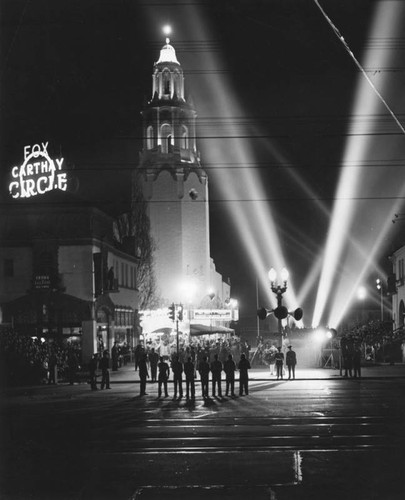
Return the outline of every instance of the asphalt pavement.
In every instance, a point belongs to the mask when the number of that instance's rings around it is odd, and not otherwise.
[[[170,380],[169,398],[157,398],[157,383],[147,383],[147,397],[139,396],[139,377],[132,363],[111,373],[111,390],[91,391],[86,381],[72,386],[62,381],[58,386],[46,385],[9,389],[1,395],[0,498],[8,500],[149,500],[306,500],[398,500],[404,498],[403,472],[405,463],[404,403],[405,364],[363,366],[361,379],[343,378],[338,368],[297,368],[295,381],[278,381],[268,368],[254,368],[250,370],[249,396],[202,398],[198,378],[195,402],[173,397],[173,386]]]

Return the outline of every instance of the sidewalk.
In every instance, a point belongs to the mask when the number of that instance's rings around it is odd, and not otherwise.
[[[385,364],[368,365],[361,368],[361,374],[363,379],[374,379],[405,378],[405,364],[398,363],[393,365]],[[340,373],[339,368],[302,368],[296,367],[296,380],[339,379],[346,380]],[[139,374],[135,371],[133,363],[120,368],[116,371],[110,371],[110,375],[111,383],[133,383],[139,381]],[[276,375],[270,375],[270,371],[267,366],[262,368],[252,368],[249,372],[249,378],[252,380],[276,380]],[[238,372],[236,372],[236,379],[238,379]],[[197,380],[200,379],[197,372]],[[224,380],[225,376],[223,373],[222,377]],[[169,378],[172,379],[172,373]]]

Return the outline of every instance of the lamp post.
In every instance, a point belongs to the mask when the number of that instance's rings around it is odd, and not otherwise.
[[[283,295],[287,289],[287,282],[289,275],[288,269],[284,268],[281,272],[281,277],[283,284],[281,287],[277,282],[277,274],[274,268],[271,268],[268,274],[271,290],[276,296],[277,303],[277,307],[275,311],[275,315],[278,321],[278,332],[282,343],[283,336],[282,329],[282,319],[286,318],[288,314],[287,309],[282,304]]]
[[[296,321],[300,321],[303,316],[303,311],[301,308],[297,308],[294,312],[289,312],[287,308],[282,303],[283,295],[287,289],[287,284],[289,273],[287,269],[283,268],[280,274],[281,275],[282,285],[277,283],[277,274],[273,267],[271,268],[268,274],[271,290],[276,295],[277,303],[277,307],[273,310],[268,310],[265,308],[261,308],[257,310],[257,315],[259,319],[264,320],[270,314],[273,312],[278,321],[278,332],[280,336],[281,344],[283,339],[282,320],[288,317],[288,315],[292,315]]]
[[[380,295],[380,308],[381,318],[381,322],[383,322],[384,315],[383,306],[383,292],[382,283],[379,277],[376,280],[376,287],[378,291],[379,289]]]

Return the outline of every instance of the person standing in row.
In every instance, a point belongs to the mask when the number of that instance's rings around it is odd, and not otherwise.
[[[118,371],[118,366],[119,350],[119,346],[117,342],[114,342],[114,344],[111,351],[112,365],[112,371]]]
[[[214,354],[214,359],[210,365],[210,369],[212,373],[212,394],[214,398],[216,395],[216,389],[218,386],[218,396],[222,398],[221,378],[222,368],[222,364],[219,360],[218,358],[218,354]]]
[[[179,360],[179,356],[175,355],[172,362],[171,366],[173,374],[174,388],[174,398],[177,398],[177,394],[179,391],[179,397],[181,398],[183,397],[182,376],[183,370],[183,366],[181,362]]]
[[[294,380],[295,378],[295,367],[297,363],[296,353],[292,350],[292,346],[290,345],[289,344],[288,349],[288,350],[286,354],[286,362],[288,369],[288,379],[291,380],[291,374]]]
[[[234,390],[236,365],[233,359],[233,358],[232,354],[229,354],[227,359],[224,364],[224,369],[226,376],[226,396],[230,395],[229,394],[229,389],[231,392],[231,396],[234,397],[235,395]]]
[[[147,378],[149,378],[149,375],[147,367],[147,355],[148,354],[144,353],[141,358],[138,364],[140,383],[140,396],[142,396],[147,395],[146,390],[146,386]]]
[[[169,366],[167,362],[165,362],[163,357],[162,356],[159,358],[158,369],[158,397],[161,397],[162,393],[162,384],[164,389],[165,395],[165,397],[168,397],[168,389],[167,382],[169,378],[170,372]]]
[[[277,376],[277,380],[279,380],[279,378],[283,379],[283,371],[284,357],[284,353],[281,352],[281,347],[278,347],[275,356],[276,372]]]
[[[248,371],[251,367],[249,360],[247,359],[245,354],[243,353],[242,353],[238,364],[239,374],[239,395],[242,396],[244,391],[247,396],[249,394],[248,385]]]
[[[190,355],[184,365],[184,370],[186,381],[186,399],[189,399],[191,393],[191,399],[194,400],[195,398],[195,368]]]
[[[159,355],[158,354],[153,347],[152,349],[151,347],[151,351],[149,354],[149,358],[151,373],[151,380],[152,382],[156,382],[157,378],[157,368],[159,359]]]
[[[200,374],[201,384],[202,396],[204,399],[208,398],[209,382],[209,374],[210,368],[209,364],[207,360],[207,356],[203,356],[203,357],[199,364],[198,369],[198,370]]]
[[[99,363],[99,367],[101,370],[102,374],[101,385],[101,389],[105,389],[103,388],[110,389],[110,371],[109,373],[110,363],[109,354],[107,350],[105,350],[101,359]]]

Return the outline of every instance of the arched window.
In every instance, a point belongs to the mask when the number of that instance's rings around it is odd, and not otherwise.
[[[178,95],[176,96],[181,97],[182,95],[181,87],[180,82],[181,82],[180,75],[178,71],[176,71],[175,70],[173,79],[174,81],[174,92]]]
[[[153,149],[154,145],[154,139],[153,128],[152,126],[148,126],[147,129],[147,149]]]
[[[188,149],[189,145],[188,144],[188,128],[184,125],[182,125],[181,130],[181,148],[186,149]]]
[[[162,153],[166,153],[170,152],[172,145],[172,133],[171,126],[168,124],[163,124],[161,128],[161,141]]]
[[[164,95],[170,95],[171,91],[170,85],[171,81],[171,75],[169,71],[168,70],[164,70],[162,74],[163,92]]]

